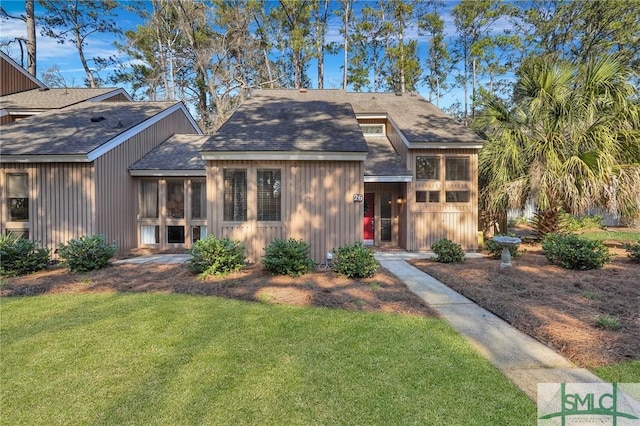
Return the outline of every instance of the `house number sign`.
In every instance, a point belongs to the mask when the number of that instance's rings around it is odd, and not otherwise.
[[[363,194],[353,194],[353,201],[356,202],[363,202],[364,199]]]

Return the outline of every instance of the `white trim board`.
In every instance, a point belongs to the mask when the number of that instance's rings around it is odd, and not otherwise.
[[[306,161],[365,161],[367,154],[366,152],[332,152],[310,151],[201,151],[202,160],[234,160],[287,161],[299,160]]]

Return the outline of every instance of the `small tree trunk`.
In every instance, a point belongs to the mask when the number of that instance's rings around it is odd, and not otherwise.
[[[34,0],[27,0],[25,3],[25,16],[27,32],[27,43],[28,71],[32,76],[36,77],[36,27],[34,11]]]
[[[560,216],[558,208],[549,208],[551,209],[537,211],[534,218],[534,224],[538,238],[542,239],[545,235],[549,233],[553,233],[558,231],[560,226]]]

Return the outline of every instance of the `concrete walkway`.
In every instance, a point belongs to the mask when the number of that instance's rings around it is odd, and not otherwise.
[[[421,297],[459,332],[485,357],[535,402],[537,397],[537,383],[590,383],[603,381],[586,369],[577,367],[548,347],[516,329],[503,320],[443,284],[439,281],[406,262],[405,259],[420,258],[415,253],[393,253],[397,255],[391,259],[378,253],[376,257],[385,268],[405,282],[412,291]]]

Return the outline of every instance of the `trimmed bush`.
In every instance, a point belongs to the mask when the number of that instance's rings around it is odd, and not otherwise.
[[[83,236],[78,239],[73,239],[59,246],[57,252],[62,260],[61,264],[69,269],[71,273],[84,272],[100,269],[109,265],[108,261],[117,252],[117,245],[115,242],[107,243],[104,235],[93,235],[89,236]]]
[[[606,263],[610,261],[609,250],[601,241],[594,241],[583,239],[575,235],[567,234],[552,233],[547,235],[543,238],[542,245],[546,258],[550,263],[559,265],[566,269],[583,270],[599,269]]]
[[[632,261],[640,263],[640,241],[637,243],[632,243],[622,244],[625,249],[627,253],[627,255]]]
[[[303,241],[291,238],[287,240],[279,239],[273,240],[265,249],[265,255],[262,260],[263,267],[275,275],[288,275],[294,277],[299,276],[308,272],[314,268],[315,264],[310,256],[310,245]]]
[[[245,246],[239,241],[226,238],[220,238],[210,234],[206,238],[197,240],[190,252],[192,257],[189,261],[189,266],[191,270],[203,276],[216,275],[225,275],[240,269],[245,266]]]
[[[435,261],[443,263],[460,263],[464,262],[465,258],[464,253],[460,245],[449,240],[445,238],[442,238],[434,243],[431,247],[436,256],[434,259]]]
[[[586,229],[595,229],[603,227],[603,217],[600,215],[589,215],[575,216],[565,212],[560,212],[560,228],[566,232],[574,232]]]
[[[7,276],[23,275],[44,269],[50,260],[50,250],[37,247],[35,242],[21,238],[21,237],[9,234],[7,235],[0,235],[0,275]]]
[[[492,259],[500,259],[502,254],[503,249],[501,245],[490,239],[485,240],[484,245],[489,254]],[[510,256],[515,259],[519,257],[519,244],[509,247]],[[511,237],[515,237],[515,234],[511,233],[507,234],[497,234],[494,236],[501,236],[505,235]]]
[[[346,276],[349,278],[365,278],[373,276],[379,267],[379,263],[375,260],[373,252],[362,245],[362,243],[357,242],[334,250],[335,257],[333,265],[333,270],[338,273]]]

